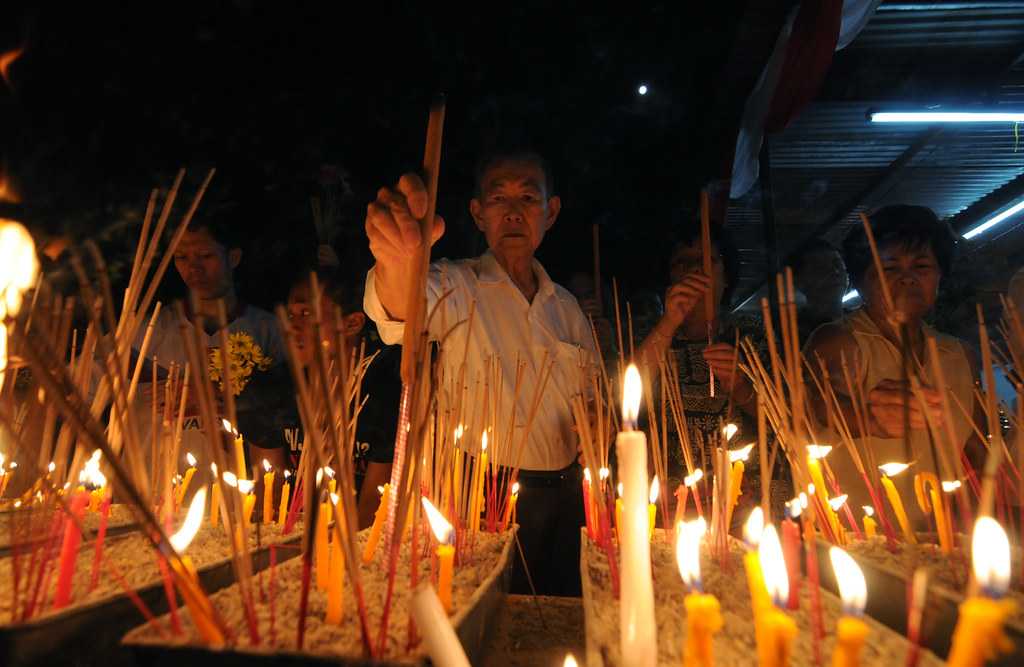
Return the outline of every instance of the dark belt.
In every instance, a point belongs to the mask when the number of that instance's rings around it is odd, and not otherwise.
[[[581,467],[575,462],[565,468],[552,471],[520,470],[517,479],[521,486],[527,488],[550,488],[569,487],[581,483]]]

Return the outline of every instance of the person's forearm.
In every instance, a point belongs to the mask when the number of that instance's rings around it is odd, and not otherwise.
[[[675,329],[660,321],[641,344],[638,353],[639,361],[647,366],[652,375],[659,369],[661,360],[671,343]]]
[[[410,272],[408,266],[402,265],[387,264],[377,261],[374,267],[374,284],[378,298],[390,318],[399,321],[405,320],[410,278]]]

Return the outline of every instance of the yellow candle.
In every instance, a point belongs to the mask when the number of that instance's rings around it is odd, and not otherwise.
[[[866,601],[866,583],[861,570],[854,560],[844,550],[833,546],[830,550],[830,558],[839,590],[843,608],[843,615],[837,623],[836,640],[832,662],[833,667],[859,667],[861,653],[869,632],[868,626],[861,618]]]
[[[838,517],[829,502],[830,498],[826,486],[822,469],[821,462],[832,450],[832,446],[816,445],[808,445],[807,449],[808,453],[807,462],[810,475],[815,486],[815,495],[820,499],[823,512],[827,519],[833,535],[838,539],[842,539],[842,532]]]
[[[289,506],[290,484],[288,480],[291,472],[287,470],[284,473],[284,482],[281,495],[277,522],[279,526],[283,528],[286,522]]]
[[[721,629],[723,621],[718,600],[712,595],[702,593],[700,581],[700,545],[707,526],[702,518],[691,522],[679,524],[676,540],[676,550],[677,564],[682,578],[691,591],[683,600],[687,616],[687,632],[684,650],[684,667],[710,667],[714,664],[713,649],[713,635]]]
[[[451,525],[426,497],[422,497],[421,501],[432,531],[439,544],[436,551],[439,566],[438,587],[438,596],[446,613],[450,614],[453,608],[452,597],[452,584],[455,548],[453,544],[454,540],[454,531]]]
[[[760,564],[766,587],[774,603],[761,610],[760,617],[754,620],[760,629],[756,631],[760,667],[785,667],[789,664],[792,642],[798,632],[795,622],[777,607],[785,604],[788,599],[788,575],[777,533],[773,525],[769,524],[764,529],[758,551]]]
[[[189,610],[194,624],[200,635],[207,644],[218,647],[225,643],[223,634],[213,621],[213,611],[212,604],[200,587],[194,566],[189,556],[182,556],[180,564],[177,559],[170,559],[170,563],[178,578],[178,588]],[[176,552],[180,554],[188,547],[201,526],[205,505],[206,488],[202,486],[194,496],[183,524],[179,531],[169,537],[169,542]]]
[[[245,460],[245,452],[243,436],[235,430],[234,426],[226,419],[222,419],[222,423],[225,429],[234,436],[233,440],[236,463],[236,474],[239,479],[245,479],[247,476]]]
[[[380,503],[375,513],[374,522],[364,548],[362,559],[364,563],[369,564],[374,560],[375,553],[386,519],[390,489],[389,482],[382,487]]]
[[[648,516],[648,540],[652,539],[656,524],[657,508],[657,503],[660,487],[657,476],[655,476],[652,481],[649,493]]]
[[[244,522],[247,524],[251,522],[252,516],[256,501],[256,496],[252,493],[247,493],[243,499],[243,512]]]
[[[744,527],[744,539],[751,550],[744,555],[743,561],[748,583],[748,588],[751,596],[752,610],[756,620],[762,610],[771,604],[765,584],[757,550],[763,530],[763,512],[761,507],[754,507]]]
[[[315,552],[316,582],[319,589],[325,592],[328,588],[329,574],[329,558],[328,529],[330,514],[330,509],[327,502],[322,502],[320,506],[315,529]]]
[[[190,452],[185,455],[190,467],[186,471],[184,478],[178,489],[177,502],[179,506],[184,502],[189,486],[196,471],[196,459]]]
[[[102,486],[96,489],[90,491],[89,512],[98,512],[106,493],[106,486]]]
[[[487,452],[488,438],[486,430],[482,435],[481,450],[481,454],[474,469],[473,484],[474,484],[470,518],[471,532],[478,532],[480,525],[480,515],[484,507],[484,484],[487,472],[488,457]]]
[[[341,542],[337,533],[332,536],[329,558],[328,591],[328,602],[326,620],[327,624],[340,625],[343,619],[343,588],[345,574],[344,559]],[[331,500],[335,500],[338,496],[333,496]]]
[[[741,494],[741,490],[743,478],[745,471],[745,463],[754,445],[753,443],[736,450],[728,451],[731,467],[729,481],[729,499],[726,516],[726,524],[727,529],[731,524],[732,516]],[[732,426],[735,430],[735,425],[730,424],[726,428]]]
[[[887,466],[904,466],[898,469],[890,467],[889,470],[896,474],[906,468],[906,464],[887,464],[883,466],[879,466],[882,470],[881,482],[907,543],[916,544],[916,537],[911,527],[903,504],[896,488],[886,471]]]
[[[462,485],[463,468],[462,461],[462,450],[456,447],[454,454],[453,494],[455,511],[457,515],[461,513]],[[462,431],[461,428],[456,430],[456,444]]]
[[[865,514],[863,518],[863,526],[866,538],[870,539],[875,537],[877,533],[877,522],[872,517],[874,512],[874,508],[868,505],[869,506],[862,506]]]
[[[514,520],[515,508],[517,503],[519,488],[519,483],[515,482],[512,486],[511,490],[511,494],[507,503],[502,524],[502,531],[506,530]]]
[[[212,487],[210,512],[209,519],[211,526],[216,526],[218,523],[221,500],[221,491],[219,483],[215,480]]]
[[[972,564],[976,583],[985,595],[972,595],[960,605],[958,619],[947,664],[951,667],[981,667],[986,662],[1013,651],[1013,643],[1003,631],[1004,622],[1015,610],[1015,604],[1010,600],[994,599],[1002,596],[1008,588],[1010,576],[1010,556],[1009,545],[1005,532],[995,520],[987,516],[980,516],[975,524],[972,541]]]
[[[270,524],[273,520],[273,493],[275,474],[270,463],[265,459],[263,459],[263,466],[265,470],[263,489],[263,524]]]
[[[951,553],[953,544],[952,528],[946,514],[940,492],[940,484],[938,479],[933,473],[927,472],[915,474],[915,495],[919,506],[924,514],[934,514],[941,551],[945,554]]]

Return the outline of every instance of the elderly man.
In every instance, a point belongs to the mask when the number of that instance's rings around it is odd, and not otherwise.
[[[513,401],[517,362],[526,363],[514,412],[516,443],[525,424],[545,359],[554,366],[539,408],[517,460],[496,460],[497,465],[520,466],[518,513],[520,537],[530,574],[539,593],[579,595],[579,528],[582,522],[581,484],[570,399],[583,390],[579,362],[593,362],[594,348],[590,327],[576,300],[566,289],[552,282],[534,254],[561,211],[561,200],[552,193],[550,169],[538,154],[521,151],[491,154],[477,168],[475,193],[469,209],[489,248],[481,257],[455,261],[441,260],[430,266],[427,287],[428,313],[447,294],[431,321],[430,338],[443,341],[442,358],[452,377],[466,351],[466,383],[471,389],[476,376],[482,380],[490,359],[495,357],[502,368],[501,400]],[[404,174],[394,189],[382,189],[368,208],[366,230],[376,263],[367,276],[364,310],[375,321],[385,343],[396,343],[402,339],[410,269],[423,241],[433,243],[444,233],[444,221],[436,218],[431,239],[420,239],[418,219],[425,215],[427,195],[419,177]],[[512,588],[527,591],[525,573],[517,571]],[[451,325],[466,321],[475,303],[472,327]],[[512,413],[512,405],[497,408],[505,415]]]

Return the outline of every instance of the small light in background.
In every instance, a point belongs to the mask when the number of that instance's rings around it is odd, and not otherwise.
[[[637,89],[637,93],[641,96],[645,96],[649,91],[649,87],[645,84],[641,84]]]

